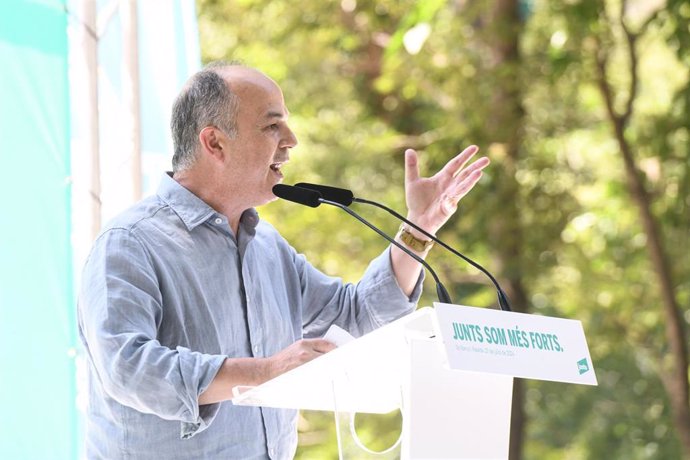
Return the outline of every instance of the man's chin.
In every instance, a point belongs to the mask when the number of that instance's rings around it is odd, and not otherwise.
[[[265,205],[275,201],[279,199],[272,193],[272,191],[269,191],[269,192],[265,194],[258,200],[257,201],[256,207]]]

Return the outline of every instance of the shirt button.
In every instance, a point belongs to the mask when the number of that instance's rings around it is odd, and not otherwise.
[[[273,449],[269,449],[269,455],[272,457],[274,457],[275,453],[275,450]]]
[[[255,345],[254,348],[255,353],[259,353],[261,350],[261,346],[259,345]]]
[[[220,218],[216,218],[215,221],[216,224],[220,224],[222,223],[222,219]]]

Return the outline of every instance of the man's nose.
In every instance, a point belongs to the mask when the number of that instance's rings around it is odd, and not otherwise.
[[[292,130],[288,127],[286,127],[286,131],[283,137],[283,140],[280,146],[282,148],[291,148],[295,147],[298,143],[296,136]]]

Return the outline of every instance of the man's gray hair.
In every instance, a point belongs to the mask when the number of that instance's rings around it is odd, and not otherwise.
[[[220,129],[233,139],[237,133],[237,114],[239,106],[238,96],[231,91],[222,75],[222,69],[239,64],[219,62],[210,64],[193,76],[178,96],[173,104],[171,120],[171,128],[174,147],[174,153],[172,161],[173,172],[188,170],[195,162],[197,149],[199,145],[198,136],[201,130],[208,126],[214,126]]]

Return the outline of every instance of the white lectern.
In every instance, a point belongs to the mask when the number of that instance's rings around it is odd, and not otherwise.
[[[435,336],[434,309],[423,308],[355,340],[257,387],[237,389],[233,404],[314,410],[334,411],[336,415],[344,413],[387,413],[400,408],[403,416],[401,459],[507,459],[508,453],[513,376],[453,370],[448,368],[443,344]],[[339,445],[342,459],[343,452],[339,434]]]

